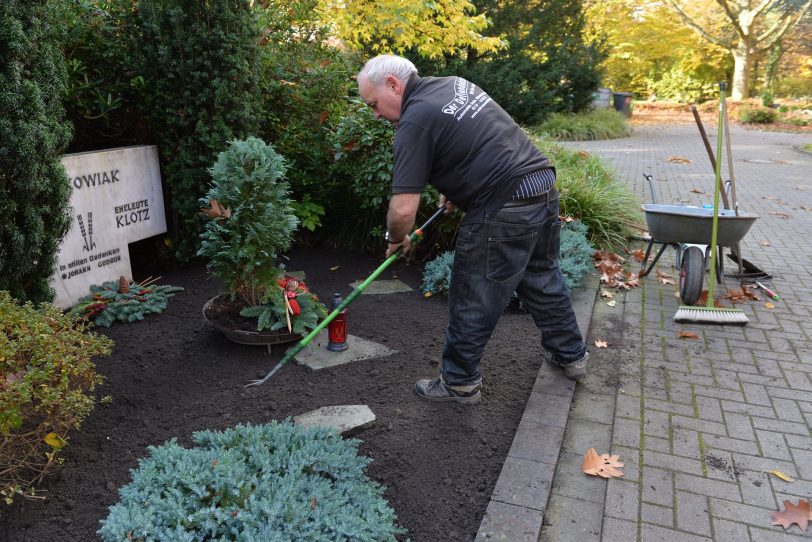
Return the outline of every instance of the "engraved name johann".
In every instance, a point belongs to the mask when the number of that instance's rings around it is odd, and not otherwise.
[[[90,255],[86,258],[82,258],[76,259],[66,265],[60,265],[61,278],[65,280],[90,271],[91,267],[91,263],[99,267],[103,267],[121,260],[121,248],[114,248],[112,249],[103,251]]]

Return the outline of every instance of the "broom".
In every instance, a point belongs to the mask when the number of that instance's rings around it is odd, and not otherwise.
[[[718,221],[721,184],[721,166],[723,127],[726,116],[725,87],[725,82],[720,82],[720,104],[717,137],[717,158],[715,170],[715,183],[711,241],[710,246],[711,254],[710,271],[711,277],[709,283],[706,307],[680,306],[672,320],[678,322],[686,322],[718,324],[744,325],[748,323],[747,315],[740,309],[732,308],[717,308],[714,304],[713,293],[715,280],[714,275],[716,270]]]
[[[266,382],[282,367],[291,360],[339,314],[372,282],[393,262],[400,256],[400,247],[398,250],[392,254],[368,277],[348,295],[346,299],[333,310],[329,315],[295,346],[289,349],[280,361],[262,378],[249,382],[245,387],[257,386]],[[409,235],[410,239],[413,244],[421,239],[426,228],[445,212],[447,206],[443,205],[419,228]]]

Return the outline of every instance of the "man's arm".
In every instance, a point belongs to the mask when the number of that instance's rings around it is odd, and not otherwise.
[[[387,229],[389,236],[390,243],[388,245],[386,255],[388,256],[395,252],[398,248],[402,248],[402,253],[407,253],[410,248],[410,244],[409,235],[414,225],[416,216],[420,202],[420,193],[405,193],[403,194],[394,194],[390,200],[387,216]]]

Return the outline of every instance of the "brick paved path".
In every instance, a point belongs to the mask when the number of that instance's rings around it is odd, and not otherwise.
[[[812,525],[803,534],[795,524],[788,530],[772,525],[769,512],[783,507],[784,500],[812,499],[812,230],[812,201],[812,157],[793,148],[812,141],[812,135],[747,131],[734,125],[732,132],[734,171],[741,208],[761,216],[742,243],[742,256],[774,275],[769,284],[782,296],[773,309],[766,308],[764,299],[743,304],[751,323],[743,327],[673,323],[672,318],[678,305],[674,286],[659,284],[653,274],[641,280],[641,287],[621,296],[616,308],[598,301],[588,340],[605,339],[610,343],[607,349],[592,348],[592,373],[576,392],[540,540],[615,541],[783,541],[812,539]],[[600,156],[616,167],[618,177],[646,201],[652,201],[642,172],[653,174],[660,203],[712,204],[713,174],[695,125],[638,127],[633,137],[616,140],[565,144]],[[580,474],[581,457],[590,446],[620,455],[626,463],[625,478],[606,481]],[[672,274],[674,250],[668,249],[657,267]],[[798,479],[788,484],[766,473],[774,468]],[[677,339],[678,330],[697,332],[701,340]],[[715,138],[715,123],[705,119],[707,132]],[[692,163],[669,161],[670,157],[688,158]],[[694,187],[706,192],[705,196],[690,192]],[[727,278],[727,288],[739,285]],[[727,260],[727,272],[735,267]]]

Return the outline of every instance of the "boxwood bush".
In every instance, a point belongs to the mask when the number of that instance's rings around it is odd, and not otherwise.
[[[368,479],[363,470],[372,460],[357,455],[358,439],[345,440],[328,428],[301,428],[286,421],[260,425],[241,425],[221,431],[202,431],[194,433],[195,448],[182,448],[174,439],[160,446],[149,448],[150,456],[139,461],[138,468],[132,471],[132,482],[119,490],[121,501],[113,506],[98,532],[105,541],[191,541],[214,540],[245,541],[320,541],[349,540],[394,541],[396,535],[405,531],[395,524],[395,514],[382,497],[384,488]]]
[[[9,505],[16,495],[35,496],[37,483],[61,463],[57,453],[66,445],[69,432],[78,428],[94,406],[93,390],[101,381],[91,357],[110,354],[112,342],[106,337],[86,332],[84,325],[46,303],[37,308],[30,303],[20,305],[6,291],[0,291],[0,437],[0,493]]]

